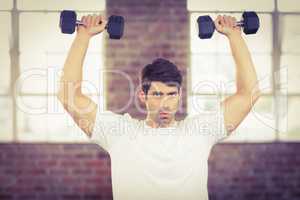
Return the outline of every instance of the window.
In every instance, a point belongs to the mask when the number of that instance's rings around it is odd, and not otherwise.
[[[89,11],[103,11],[105,8],[105,1],[103,0],[85,0],[85,2],[84,3],[80,1],[76,0],[46,0],[42,1],[30,0],[18,0],[17,7],[18,5],[18,9],[23,10],[27,10],[54,11],[67,9],[71,10],[84,11],[88,10]]]
[[[11,34],[11,15],[10,10],[12,7],[12,1],[6,0],[1,2],[0,21],[1,26],[0,39],[0,97],[0,107],[1,111],[0,120],[0,140],[9,142],[13,140],[13,127],[12,122],[13,114],[12,99],[10,90],[11,72],[11,63],[9,51],[9,37]]]
[[[279,125],[282,126],[286,126],[288,131],[280,133],[280,139],[285,141],[288,140],[300,140],[300,125],[297,119],[297,113],[299,113],[300,92],[299,83],[300,71],[299,67],[300,53],[299,47],[300,43],[300,30],[299,26],[295,26],[295,23],[299,22],[300,16],[295,14],[284,13],[280,15],[280,26],[282,29],[282,45],[280,61],[280,65],[283,69],[287,69],[287,73],[286,75],[288,80],[287,91],[288,91],[287,96],[288,103],[284,105],[287,105],[287,111],[282,114],[282,118]],[[287,11],[298,9],[299,12],[299,5],[297,9],[297,4],[294,5],[294,7],[287,4],[282,4],[282,10]]]
[[[0,33],[0,44],[1,42],[0,49],[0,76],[0,80],[1,78],[0,85],[0,93],[3,94],[7,94],[9,93],[10,83],[10,64],[9,45],[9,37],[11,32],[10,21],[11,16],[9,12],[0,12],[0,22],[2,25],[2,29]]]
[[[0,125],[1,123],[0,130],[1,134],[0,135],[0,141],[11,141],[13,140],[13,136],[12,131],[13,133],[12,120],[10,119],[14,118],[12,116],[12,110],[13,112],[12,106],[12,102],[11,98],[5,96],[1,96],[0,99],[0,107],[1,111],[0,120]]]
[[[13,5],[13,0],[2,0],[1,3],[1,10],[5,11],[10,10],[12,9]]]
[[[56,1],[50,0],[41,1],[29,0],[18,0],[14,6],[13,1],[5,0],[3,9],[0,12],[0,22],[3,28],[0,39],[1,45],[0,74],[1,78],[0,85],[0,103],[1,111],[0,122],[5,125],[0,127],[0,141],[43,142],[83,142],[88,141],[84,133],[77,127],[71,118],[62,107],[55,96],[58,89],[58,83],[64,62],[75,35],[62,34],[58,25],[61,10],[68,9],[75,9],[79,20],[83,14],[104,13],[105,8],[105,1],[89,0],[84,2],[73,0]],[[102,34],[92,38],[86,57],[84,65],[83,84],[83,92],[88,95],[96,102],[102,102],[99,106],[104,110],[103,81],[103,39]],[[18,49],[10,46],[12,41]],[[10,63],[17,60],[17,63]]]
[[[229,11],[242,11],[246,10],[267,11],[273,11],[274,9],[274,0],[262,0],[258,3],[257,1],[253,1],[235,0],[221,0],[223,1],[213,0],[208,1],[202,0],[187,0],[187,6],[189,11],[212,11],[212,12],[216,11],[220,11],[224,12]],[[286,0],[281,0],[284,1]]]
[[[256,69],[259,81],[259,85],[263,93],[263,95],[255,105],[249,114],[235,131],[233,135],[223,142],[264,142],[278,140],[291,140],[300,139],[300,127],[296,121],[296,113],[299,109],[299,89],[298,85],[300,72],[298,64],[300,52],[298,48],[300,44],[300,28],[294,25],[300,20],[299,15],[292,13],[288,13],[288,11],[295,12],[300,10],[292,6],[296,2],[291,0],[286,2],[279,0],[277,4],[274,0],[266,0],[258,2],[235,0],[218,1],[188,0],[188,9],[190,12],[190,38],[191,58],[189,73],[189,82],[188,111],[191,116],[200,112],[207,112],[214,111],[218,102],[219,102],[236,91],[235,80],[235,67],[228,41],[223,35],[215,33],[211,39],[205,40],[201,40],[198,36],[198,30],[197,17],[203,15],[210,15],[213,19],[219,14],[225,14],[232,15],[240,20],[243,10],[253,10],[257,11],[260,18],[261,27],[256,35],[243,35],[251,53]],[[281,46],[282,50],[274,49],[274,28],[278,28],[282,42],[277,46]],[[280,66],[274,67],[276,51],[280,51]],[[274,19],[274,13],[279,15],[279,20]],[[278,27],[273,27],[274,22]],[[288,86],[285,87],[288,78]],[[221,96],[215,95],[220,92]],[[285,13],[278,12],[283,10]]]
[[[278,10],[282,12],[298,12],[300,11],[300,7],[299,2],[298,0],[277,0],[278,4]]]

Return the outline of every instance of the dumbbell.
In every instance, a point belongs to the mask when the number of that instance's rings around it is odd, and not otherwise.
[[[250,11],[246,12],[245,11],[242,15],[242,19],[243,20],[236,22],[236,26],[240,26],[243,27],[243,32],[246,34],[254,34],[258,31],[260,24],[258,14],[257,16],[256,12]],[[199,16],[197,20],[198,24],[199,31],[199,35],[198,36],[202,39],[207,39],[211,38],[215,30],[215,27],[214,22],[210,16],[206,15],[202,16]]]
[[[84,25],[84,23],[78,20],[77,19],[77,15],[75,11],[69,10],[63,10],[60,14],[60,21],[59,26],[61,30],[62,33],[67,34],[71,34],[75,32],[75,29],[77,25]],[[119,39],[123,36],[124,28],[124,17],[120,16],[113,15],[109,17],[108,22],[105,28],[106,28],[109,35],[110,39]]]

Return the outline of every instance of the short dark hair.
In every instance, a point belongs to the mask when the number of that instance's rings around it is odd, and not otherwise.
[[[162,82],[169,86],[177,86],[178,90],[180,89],[182,81],[182,76],[180,71],[175,64],[163,58],[156,58],[151,64],[147,64],[143,69],[141,75],[141,83],[143,92],[147,95],[149,89],[150,89],[152,80],[153,81],[157,81]]]

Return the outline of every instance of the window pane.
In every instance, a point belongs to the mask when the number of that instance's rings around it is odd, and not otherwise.
[[[5,94],[9,93],[10,75],[10,60],[9,53],[7,52],[0,52],[0,92],[1,94]]]
[[[233,59],[231,55],[213,54],[193,54],[192,57],[191,69],[192,93],[215,93],[218,91],[224,93],[233,93],[236,91],[235,76],[235,65]],[[270,93],[272,90],[272,86],[271,82],[272,78],[271,71],[271,55],[266,55],[254,54],[252,57],[258,77],[259,81],[259,86],[263,93]],[[218,88],[225,88],[223,89],[216,89]]]
[[[267,141],[271,141],[275,139],[275,120],[273,112],[274,112],[274,107],[273,102],[271,97],[266,97],[262,96],[257,102],[254,106],[251,111],[234,132],[231,136],[223,142],[253,142],[257,141],[260,142]],[[204,112],[211,112],[216,111],[217,107],[220,102],[220,98],[216,96],[206,96],[201,95],[189,97],[189,103],[188,101],[189,109],[189,114],[194,114]]]
[[[192,13],[191,16],[191,46],[191,52],[193,53],[214,52],[227,53],[231,52],[228,40],[224,35],[220,34],[215,31],[213,37],[210,39],[200,39],[198,36],[198,28],[197,17],[204,15],[210,15],[214,20],[217,16],[217,14],[211,13]],[[250,52],[255,53],[272,53],[272,24],[271,15],[265,14],[259,14],[260,20],[260,28],[257,34],[250,35],[246,35],[242,33],[245,40],[249,48]],[[235,17],[239,20],[242,14],[237,14],[227,13],[227,14]]]
[[[15,87],[18,94],[20,94],[20,92],[35,93],[47,93],[48,89],[47,80],[47,69],[39,68],[35,67],[35,68],[24,70],[23,69],[18,77],[18,81],[16,83]]]
[[[294,55],[285,55],[281,56],[281,65],[280,63],[281,68],[284,68],[289,72],[287,73],[288,77],[288,92],[291,93],[299,93],[300,91],[299,84],[300,86],[300,79],[299,81],[300,73],[299,63],[300,59],[300,54],[296,55],[296,54]]]
[[[191,116],[203,113],[212,113],[217,111],[219,103],[220,103],[221,99],[221,97],[216,95],[195,95],[193,96],[189,96],[188,99],[188,115]]]
[[[300,47],[299,49],[300,43],[300,27],[294,24],[298,24],[300,20],[300,16],[290,15],[284,15],[279,19],[281,19],[282,31],[282,52],[287,53],[300,53]]]
[[[74,39],[74,35],[69,35],[61,34],[59,29],[57,28],[58,18],[59,18],[58,13],[21,13],[20,32],[21,32],[20,39],[20,47],[21,51],[20,58],[21,73],[20,78],[22,81],[21,87],[18,89],[24,93],[55,93],[57,92],[59,76],[58,75],[63,66],[72,42]],[[90,44],[84,64],[85,69],[83,79],[89,81],[83,84],[84,89],[83,91],[95,94],[99,92],[100,82],[102,80],[100,76],[100,70],[103,66],[103,50],[102,52],[103,44],[103,37],[101,33],[91,39]],[[43,21],[47,21],[47,24],[40,24],[41,19]]]
[[[274,107],[272,98],[263,96],[258,100],[254,106],[251,111],[234,132],[231,136],[223,142],[258,142],[271,141],[275,139],[275,128]],[[221,101],[220,97],[214,95],[208,96],[200,95],[197,95],[189,97],[188,102],[188,111],[189,115],[193,115],[201,113],[209,112],[213,112],[217,111],[217,107]]]
[[[274,9],[274,0],[262,0],[257,3],[257,1],[253,1],[233,0],[222,0],[224,1],[212,0],[208,1],[204,0],[188,0],[187,3],[188,10],[193,11],[214,11],[218,10],[225,11],[242,11],[246,10],[267,11],[273,11]]]
[[[0,12],[0,23],[2,28],[0,32],[0,82],[0,94],[4,94],[9,92],[10,72],[10,64],[9,45],[9,39],[11,32],[11,22],[10,13],[6,12]],[[4,4],[8,2],[5,1]]]
[[[286,126],[285,122],[286,123],[287,121],[287,124],[288,130],[285,132],[282,131],[280,134],[280,139],[282,140],[295,141],[295,140],[299,141],[300,139],[300,126],[298,116],[299,118],[300,108],[300,97],[296,96],[298,97],[289,97],[288,102],[287,120],[283,121],[280,122],[280,126]]]
[[[13,0],[1,0],[1,10],[11,10],[13,6]]]
[[[18,133],[19,131],[18,139],[22,141],[33,141],[54,142],[58,141],[71,142],[84,142],[88,140],[84,132],[75,124],[70,116],[63,108],[60,103],[55,96],[42,97],[26,96],[19,96],[17,101],[18,111]],[[96,103],[99,97],[93,96],[92,98]]]
[[[290,12],[295,12],[300,11],[300,7],[299,0],[278,0],[278,7],[279,11]]]
[[[65,60],[67,57],[67,53],[47,53],[47,54],[36,52],[38,53],[21,53],[20,57],[21,69],[21,74],[19,78],[20,87],[17,88],[24,93],[41,93],[43,94],[48,93],[52,94],[58,92],[58,84]],[[103,81],[102,72],[103,66],[102,53],[91,53],[87,53],[84,63],[83,76],[84,83],[82,84],[84,93],[95,94],[99,93]]]
[[[232,134],[231,136],[227,138],[224,142],[264,142],[273,141],[277,138],[275,132],[276,128],[275,124],[276,124],[274,112],[275,106],[272,97],[268,97],[262,96],[256,103],[250,112],[237,128]]]
[[[0,52],[8,52],[9,50],[9,39],[11,32],[11,16],[9,12],[0,12],[0,21],[1,25],[0,38]]]
[[[12,107],[11,98],[9,97],[1,97],[0,100],[0,107],[1,111],[0,118],[0,125],[1,123],[0,130],[0,141],[12,141],[13,139],[12,117]]]
[[[73,39],[74,35],[61,34],[61,32],[58,26],[59,20],[59,13],[20,13],[20,52],[38,52],[61,51],[67,51],[68,47],[70,46]],[[42,22],[48,22],[46,23],[40,23]]]
[[[105,8],[105,0],[87,0],[83,1],[75,0],[45,0],[41,1],[31,0],[18,0],[18,9],[23,10],[61,10],[65,9],[72,10],[104,10]]]
[[[103,54],[101,53],[96,53],[88,52],[85,58],[83,66],[83,79],[82,88],[83,93],[88,94],[97,94],[102,93],[103,77],[103,58],[102,60]],[[67,54],[54,53],[47,55],[48,77],[48,91],[54,93],[58,92],[58,84],[60,76],[59,74],[62,72],[63,67]]]
[[[75,33],[71,35],[67,34],[62,34],[60,29],[58,25],[59,21],[59,13],[20,13],[20,51],[33,53],[40,52],[46,53],[59,52],[68,52],[69,49],[75,37]],[[90,42],[88,52],[92,52],[94,53],[98,52],[102,52],[103,44],[103,34],[99,34],[96,36],[94,36]],[[81,13],[78,18],[80,18],[83,13]],[[41,21],[46,22],[48,23],[41,23]]]

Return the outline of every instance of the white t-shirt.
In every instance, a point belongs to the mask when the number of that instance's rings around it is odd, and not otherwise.
[[[145,123],[145,120],[138,120],[133,118],[127,113],[123,115],[114,113],[110,111],[100,112],[98,111],[92,135],[90,141],[99,145],[109,153],[111,160],[111,171],[113,196],[114,200],[180,200],[184,199],[193,200],[208,200],[208,194],[207,189],[208,167],[207,163],[210,151],[213,145],[225,138],[227,133],[224,124],[223,110],[219,108],[219,112],[214,114],[203,114],[191,117],[186,117],[184,120],[178,121],[171,127],[165,128],[152,128]]]

